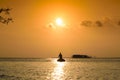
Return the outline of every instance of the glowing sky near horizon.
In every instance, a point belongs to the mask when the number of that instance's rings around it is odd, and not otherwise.
[[[86,54],[91,56],[102,57],[120,57],[120,1],[118,0],[10,0],[0,0],[0,8],[4,7],[4,8],[8,7],[12,8],[11,12],[10,17],[13,17],[14,21],[14,22],[7,25],[0,23],[0,57],[57,57],[59,53],[59,52],[63,52],[63,56],[69,57],[73,55],[71,54]],[[65,27],[60,27],[60,26],[64,26]]]

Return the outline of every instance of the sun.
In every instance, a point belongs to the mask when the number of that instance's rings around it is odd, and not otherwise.
[[[63,20],[61,18],[57,18],[56,21],[56,25],[58,26],[62,26],[63,24]]]

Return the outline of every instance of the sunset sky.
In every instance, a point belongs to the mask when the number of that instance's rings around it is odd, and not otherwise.
[[[0,24],[0,57],[57,57],[60,52],[62,53],[64,57],[71,57],[73,53],[74,54],[86,54],[91,56],[100,57],[120,57],[120,0],[0,0],[0,8],[11,8],[10,15],[7,16],[12,17],[14,22],[8,24],[8,25],[1,23]]]

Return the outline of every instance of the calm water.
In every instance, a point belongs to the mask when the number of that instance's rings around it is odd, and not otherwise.
[[[56,61],[55,57],[54,59],[0,59],[0,80],[120,80],[120,59],[65,59],[68,61],[64,62],[56,62]]]

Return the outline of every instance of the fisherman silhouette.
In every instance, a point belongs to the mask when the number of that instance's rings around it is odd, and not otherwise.
[[[60,58],[56,61],[63,62],[65,61],[62,57],[61,51],[58,57]]]
[[[62,59],[62,55],[60,51],[59,58]]]

